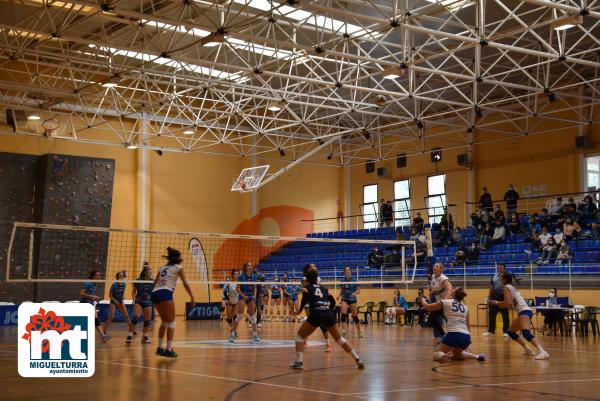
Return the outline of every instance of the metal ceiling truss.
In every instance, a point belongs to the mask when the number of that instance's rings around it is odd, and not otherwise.
[[[89,0],[2,0],[0,6],[0,107],[60,120],[59,137],[85,142],[119,146],[134,146],[178,152],[199,152],[240,157],[258,155],[264,159],[296,161],[338,166],[429,152],[433,146],[450,149],[597,124],[600,98],[600,0],[474,0],[335,0],[274,2],[270,0],[177,1]],[[42,135],[33,122],[17,122],[14,135]],[[576,18],[577,23],[569,29],[554,29]]]

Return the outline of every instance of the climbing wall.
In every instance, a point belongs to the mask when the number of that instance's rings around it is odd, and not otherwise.
[[[38,158],[38,195],[36,203],[36,222],[48,224],[108,227],[110,223],[115,160],[51,154]],[[34,276],[43,279],[85,278],[90,270],[99,270],[104,278],[108,250],[108,234],[102,233],[53,230],[36,233],[36,247],[34,253]],[[47,284],[36,284],[35,300],[55,300],[62,301],[76,298],[80,284]],[[100,294],[104,288],[99,288]]]
[[[33,296],[33,286],[28,284],[24,285],[4,284],[6,271],[6,255],[13,221],[33,222],[34,216],[34,194],[36,178],[36,164],[37,156],[0,152],[0,282],[0,301],[20,302],[26,300],[30,300]]]
[[[36,156],[6,153],[0,153],[0,258],[0,282],[5,276],[6,254],[13,222],[18,221],[65,225],[109,227],[110,221],[115,164],[114,160],[52,154]],[[108,251],[108,233],[79,233],[67,230],[36,230],[34,235],[33,264],[33,277],[49,279],[84,278],[90,270],[99,270],[104,276]],[[21,284],[0,283],[0,301],[20,302],[25,300],[34,301],[56,300],[61,301],[78,299],[80,284],[51,283]],[[26,236],[16,240],[28,243],[30,239]],[[20,267],[26,275],[27,263]],[[98,292],[104,291],[101,285]]]

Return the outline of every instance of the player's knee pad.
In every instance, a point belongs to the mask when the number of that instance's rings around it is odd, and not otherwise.
[[[522,334],[525,339],[529,342],[531,342],[535,337],[528,329],[524,329],[523,331],[522,329]]]
[[[235,318],[235,320],[238,324],[242,322],[243,320],[243,315],[237,315]]]
[[[355,324],[359,324],[359,322],[360,322],[358,317],[357,316],[353,316],[353,320]]]
[[[347,343],[347,341],[344,337],[340,337],[337,341],[336,339],[336,343],[343,347],[343,345]]]
[[[95,318],[95,327],[97,327],[101,326],[101,324],[98,318]]]
[[[296,335],[295,340],[295,342],[298,344],[302,344],[306,343],[306,339],[303,338],[298,335]]]
[[[131,321],[133,325],[137,325],[137,324],[139,321],[139,317],[134,315],[131,320]]]
[[[507,332],[507,333],[509,337],[513,340],[517,340],[519,336],[518,333],[510,331]]]
[[[441,351],[437,351],[433,353],[433,361],[440,362],[444,360],[445,354],[445,353]]]
[[[143,325],[143,327],[150,327],[152,324],[152,320],[144,320]]]
[[[175,329],[176,327],[176,322],[174,321],[171,322],[163,323],[164,327],[168,329],[170,328],[171,329]]]
[[[257,317],[254,315],[253,315],[249,317],[249,322],[253,325],[257,323]]]
[[[341,316],[341,322],[348,322],[348,314],[346,313],[342,313]]]

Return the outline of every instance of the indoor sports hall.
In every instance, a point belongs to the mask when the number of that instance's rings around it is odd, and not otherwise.
[[[0,5],[0,384],[2,401],[78,400],[103,401],[406,400],[450,401],[457,400],[600,400],[600,78],[600,1],[591,0],[1,0]]]

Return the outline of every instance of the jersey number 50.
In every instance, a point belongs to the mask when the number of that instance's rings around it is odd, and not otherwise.
[[[460,311],[462,313],[466,312],[465,311],[465,306],[462,304],[455,302],[453,302],[452,305],[451,310],[454,312]]]

